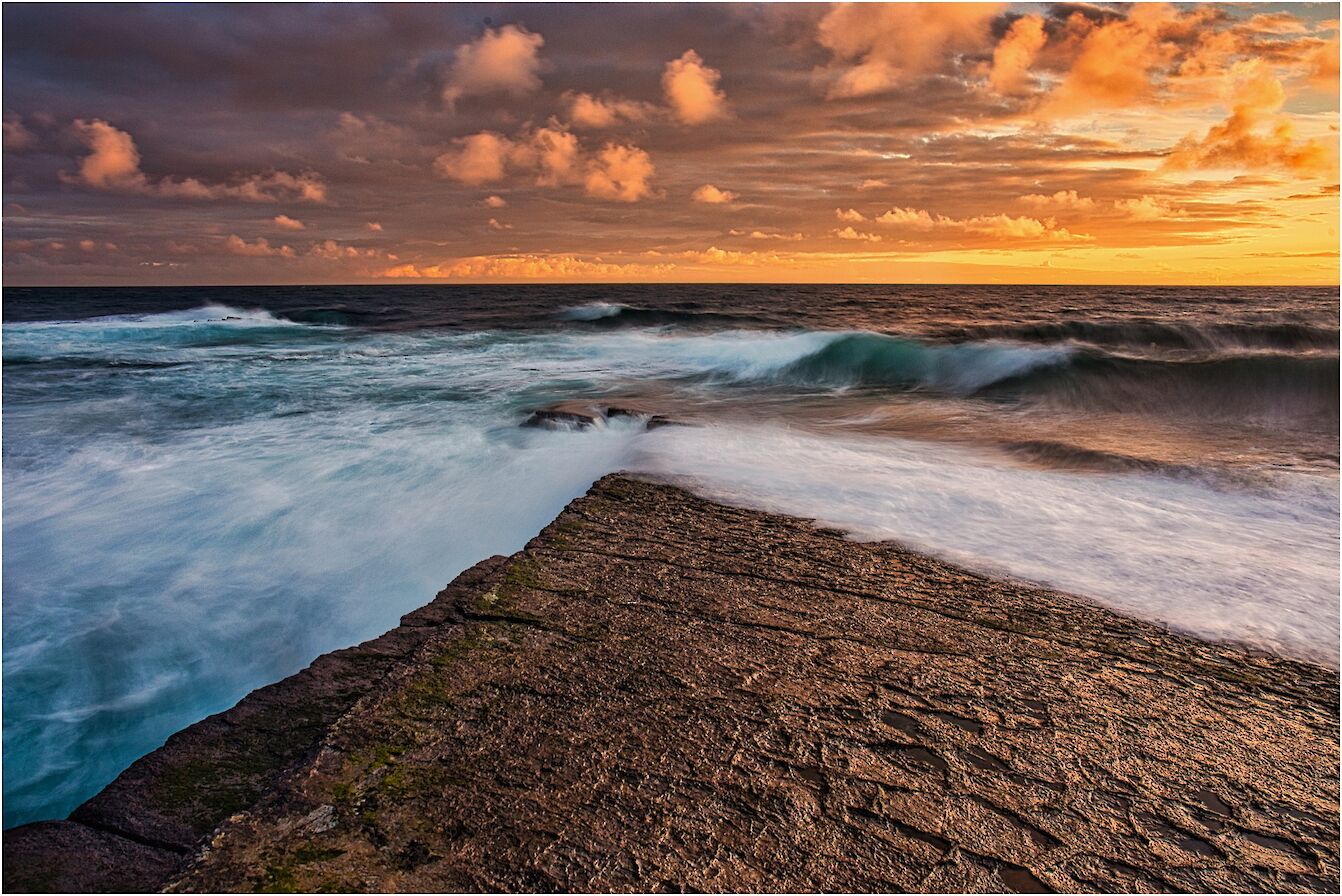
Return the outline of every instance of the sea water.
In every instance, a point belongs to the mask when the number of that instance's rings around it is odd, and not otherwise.
[[[6,290],[3,335],[4,825],[63,816],[172,733],[333,650],[382,633],[480,558],[515,551],[600,475],[622,469],[668,478],[713,499],[816,519],[861,539],[891,539],[985,572],[1042,583],[1191,634],[1336,666],[1338,637],[1338,325],[1335,293],[1313,290],[1141,290],[985,288],[981,287],[641,287]],[[633,404],[693,425],[646,430],[630,421],[574,432],[519,427],[532,409],[566,398]]]

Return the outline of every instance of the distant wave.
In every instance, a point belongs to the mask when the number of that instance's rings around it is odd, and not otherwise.
[[[629,306],[616,303],[594,302],[583,305],[566,309],[558,315],[560,319],[575,321],[590,321],[617,316],[626,311],[633,310]]]
[[[237,328],[324,326],[347,326],[362,314],[342,309],[309,309],[276,313],[260,308],[247,308],[215,303],[209,303],[186,309],[149,313],[135,313],[108,315],[68,320],[35,321],[13,324],[31,329],[73,327],[124,330],[176,328],[196,326],[229,326]]]
[[[1206,351],[1245,350],[1299,351],[1337,351],[1339,347],[1339,329],[1296,322],[1230,323],[1184,323],[1138,319],[1117,321],[1093,321],[1071,320],[1025,324],[1002,324],[942,329],[935,334],[944,338],[977,340],[988,339],[1008,339],[1035,343],[1080,342],[1099,347],[1118,349],[1142,349],[1147,348]]]
[[[315,308],[280,312],[279,317],[284,320],[300,324],[328,327],[342,327],[355,326],[363,323],[376,321],[378,314],[374,312],[358,311],[346,308]]]
[[[74,322],[78,325],[112,326],[129,328],[173,326],[200,324],[232,324],[242,326],[281,326],[291,323],[263,309],[236,307],[222,304],[208,303],[195,308],[146,314],[115,315],[91,318]]]
[[[130,366],[138,361],[116,355],[118,348],[161,346],[184,348],[257,344],[270,344],[330,338],[335,326],[290,320],[261,309],[250,309],[210,303],[196,308],[145,314],[120,314],[74,320],[41,321],[6,324],[7,333],[11,335],[5,350],[5,364],[39,363],[58,358],[64,359],[67,366],[79,355],[101,358],[104,366]],[[164,363],[154,360],[151,365]]]
[[[1247,418],[1260,422],[1310,422],[1337,425],[1339,397],[1339,360],[1337,356],[1278,354],[1234,354],[1190,360],[1157,360],[1123,357],[1092,350],[1075,354],[1068,364],[1049,371],[1031,371],[993,384],[979,393],[983,397],[1041,402],[1087,410],[1151,414],[1193,418]]]
[[[564,309],[557,316],[560,320],[600,327],[640,327],[683,326],[710,328],[745,327],[776,324],[768,318],[760,315],[718,312],[683,306],[672,308],[643,308],[618,303],[595,302]]]
[[[1236,351],[1303,352],[1336,353],[1340,348],[1338,327],[1286,320],[1219,322],[1188,322],[1134,318],[1107,320],[1059,320],[937,327],[930,330],[871,332],[873,336],[886,335],[960,343],[1005,341],[1038,345],[1074,345],[1141,353],[1153,350],[1212,353]],[[598,301],[563,309],[556,316],[559,320],[596,327],[657,327],[674,325],[725,329],[787,326],[787,320],[760,313],[710,311],[697,303],[681,303],[665,308],[645,308],[622,303]]]

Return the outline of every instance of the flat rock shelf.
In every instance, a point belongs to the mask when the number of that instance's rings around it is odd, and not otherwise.
[[[886,543],[858,543],[802,520],[713,504],[679,488],[614,474],[599,481],[516,555],[482,561],[382,638],[319,658],[312,666],[179,733],[63,821],[33,824],[4,833],[6,890],[335,891],[571,890],[590,891],[1336,891],[1338,886],[1338,678],[1334,670],[1191,639],[1058,593],[987,578]]]

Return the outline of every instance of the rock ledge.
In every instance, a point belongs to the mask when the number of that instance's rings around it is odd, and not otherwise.
[[[712,504],[677,488],[616,475],[599,481],[515,556],[483,561],[382,638],[319,658],[311,667],[174,736],[70,817],[4,832],[5,890],[342,891],[574,890],[849,891],[1336,891],[1338,882],[1338,691],[1335,671],[1182,637],[1059,594],[988,579],[888,544],[859,544],[803,521]]]

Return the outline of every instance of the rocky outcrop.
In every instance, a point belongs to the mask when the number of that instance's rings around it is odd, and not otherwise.
[[[386,637],[335,655],[174,737],[66,821],[5,832],[5,889],[369,890],[1336,891],[1338,878],[1338,697],[1336,672],[1180,636],[1052,592],[985,578],[888,544],[859,544],[803,521],[711,504],[677,488],[612,475],[573,503],[519,554],[479,564]]]
[[[411,659],[416,648],[448,619],[457,596],[471,594],[503,558],[492,558],[463,573],[432,603],[402,618],[400,627],[359,646],[326,654],[300,673],[251,693],[234,708],[206,719],[171,737],[162,747],[134,763],[109,786],[74,811],[68,820],[25,825],[4,832],[3,888],[7,892],[149,892],[159,890],[219,824],[234,813],[256,804],[273,789],[281,775],[314,753],[334,722],[361,698],[375,693],[390,669]]]

